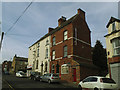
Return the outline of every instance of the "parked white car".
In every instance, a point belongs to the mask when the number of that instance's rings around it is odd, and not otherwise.
[[[22,71],[18,71],[16,74],[17,77],[26,77],[26,74]]]
[[[84,89],[97,90],[110,89],[116,90],[117,86],[117,85],[114,80],[109,78],[97,76],[90,76],[86,78],[78,84],[78,88],[79,87],[83,90]]]

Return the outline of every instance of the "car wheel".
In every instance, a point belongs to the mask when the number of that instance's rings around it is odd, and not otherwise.
[[[40,82],[42,82],[42,79],[40,79]]]
[[[32,79],[36,81],[36,78],[35,77]]]
[[[49,85],[51,82],[51,80],[48,80]]]
[[[80,88],[80,90],[82,90],[82,89],[81,85],[78,85],[78,88]]]
[[[94,88],[94,90],[100,90],[98,88]]]

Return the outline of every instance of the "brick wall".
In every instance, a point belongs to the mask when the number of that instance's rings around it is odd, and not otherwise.
[[[82,80],[89,76],[94,76],[99,74],[99,73],[98,69],[92,68],[93,67],[88,67],[80,66],[80,80]]]
[[[50,71],[51,73],[51,68],[54,63],[55,67],[55,74],[56,72],[56,65],[59,64],[59,73],[61,77],[62,80],[67,80],[69,82],[73,82],[75,78],[74,77],[75,75],[73,71],[76,70],[76,80],[77,84],[83,79],[87,76],[92,75],[96,75],[97,71],[98,70],[94,70],[94,68],[92,68],[80,66],[80,63],[87,63],[89,66],[89,64],[93,65],[92,63],[91,48],[91,44],[90,31],[86,22],[85,19],[81,18],[80,13],[79,13],[72,22],[67,25],[63,27],[62,28],[51,35],[51,43],[53,42],[52,40],[55,35],[56,41],[56,43],[57,45],[51,47],[50,50],[50,54],[52,62],[51,60],[50,63]],[[69,69],[69,74],[61,74],[61,65],[66,64],[70,63],[68,64],[70,64]],[[63,54],[64,49],[63,48],[66,44],[67,46],[67,48],[68,52],[67,50],[68,57],[64,58],[63,56],[64,52]],[[63,34],[66,29],[68,32],[68,40],[64,41],[63,40]],[[53,61],[52,58],[52,51],[55,50],[55,55],[56,53],[55,57],[57,59]],[[77,30],[77,35],[76,37],[75,27]],[[76,39],[74,38],[77,38],[77,45],[76,43]],[[68,56],[71,55],[70,57]]]
[[[86,21],[80,18],[80,16],[79,14],[73,23],[73,27],[77,29],[77,38],[79,39],[77,42],[77,46],[75,43],[76,40],[74,39],[73,43],[74,42],[73,46],[74,44],[73,50],[74,48],[74,54],[78,56],[84,57],[88,59],[91,59],[92,61],[91,50],[91,42],[90,31],[86,22]],[[76,37],[75,33],[76,33],[74,29],[73,34],[73,36]],[[79,41],[80,40],[81,40],[85,42],[85,43]]]
[[[114,56],[116,57],[108,58],[108,62],[111,63],[113,63],[120,62],[120,56]]]
[[[52,56],[52,51],[55,50],[56,52],[56,58],[63,57],[63,48],[66,44],[68,48],[68,55],[73,53],[72,46],[73,48],[72,43],[73,42],[72,39],[64,41],[63,40],[63,34],[66,29],[68,32],[68,37],[69,39],[72,35],[72,24],[70,24],[68,25],[56,32],[52,35],[51,36],[51,41],[52,43],[52,39],[55,35],[56,39],[56,43],[58,43],[62,41],[64,43],[59,44],[50,48],[52,49],[49,51],[51,51],[50,55]],[[51,58],[52,60],[52,57]]]

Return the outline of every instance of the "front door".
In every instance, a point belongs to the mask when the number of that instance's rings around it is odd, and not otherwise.
[[[73,82],[76,82],[76,68],[73,68]]]

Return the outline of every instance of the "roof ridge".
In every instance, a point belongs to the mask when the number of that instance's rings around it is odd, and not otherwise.
[[[42,37],[29,47],[29,48],[38,42],[42,40],[48,36],[54,33],[60,29],[67,25],[73,21],[77,15],[78,15],[80,14],[76,14],[64,22],[59,26],[58,25],[55,29],[54,27],[54,30],[50,31],[52,32],[49,32]]]

